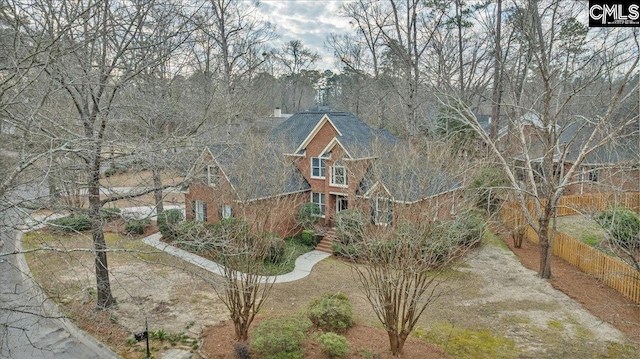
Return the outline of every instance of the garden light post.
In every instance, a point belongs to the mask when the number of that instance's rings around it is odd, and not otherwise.
[[[141,340],[146,339],[146,359],[150,359],[151,358],[150,353],[149,343],[148,326],[147,318],[145,316],[145,330],[141,332],[135,332],[134,335],[135,340],[138,342],[143,341]]]

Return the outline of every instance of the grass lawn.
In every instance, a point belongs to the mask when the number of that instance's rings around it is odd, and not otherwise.
[[[593,247],[599,247],[605,238],[605,232],[594,220],[587,216],[579,215],[572,216],[559,217],[557,220],[557,230],[575,238]]]
[[[295,266],[295,260],[301,255],[314,250],[313,246],[307,246],[300,243],[298,237],[285,238],[283,253],[281,261],[278,263],[265,262],[264,265],[262,275],[280,275],[292,272]]]

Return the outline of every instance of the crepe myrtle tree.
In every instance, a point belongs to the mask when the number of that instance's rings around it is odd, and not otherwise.
[[[440,95],[440,101],[458,120],[466,122],[486,146],[490,157],[506,173],[508,185],[526,220],[539,237],[540,266],[537,274],[542,278],[551,278],[551,251],[553,246],[555,222],[559,201],[569,186],[587,182],[586,176],[580,176],[585,160],[613,142],[638,134],[638,90],[637,71],[639,59],[640,40],[638,31],[623,32],[616,29],[590,29],[575,19],[583,8],[579,3],[555,2],[550,3],[530,0],[515,6],[516,21],[512,25],[518,28],[519,42],[513,44],[515,52],[524,52],[529,63],[523,71],[513,69],[513,74],[505,73],[504,78],[512,78],[514,82],[505,88],[505,95],[500,106],[506,109],[509,130],[502,139],[494,139],[482,127],[470,107],[455,95]],[[552,21],[559,18],[567,21]]]
[[[371,305],[377,318],[387,332],[392,355],[401,355],[406,340],[427,308],[443,293],[437,288],[448,279],[442,275],[444,271],[454,267],[467,250],[480,241],[484,230],[484,222],[479,215],[464,214],[455,220],[445,221],[421,220],[408,221],[392,226],[380,226],[364,224],[356,227],[351,222],[350,231],[341,231],[346,238],[340,238],[355,246],[355,250],[340,251],[348,259],[367,300]]]
[[[438,144],[426,143],[421,147],[410,145],[382,146],[373,149],[374,154],[378,151],[386,155],[377,157],[367,170],[367,179],[379,184],[371,186],[370,199],[355,204],[348,210],[339,213],[336,217],[336,239],[334,251],[348,260],[366,297],[379,320],[388,334],[391,352],[395,355],[400,355],[407,338],[424,312],[443,293],[437,289],[447,279],[442,275],[445,270],[453,268],[464,253],[482,238],[485,226],[483,218],[478,213],[467,213],[468,205],[458,202],[462,200],[456,178],[467,171],[463,163],[452,157],[450,150]],[[421,151],[429,153],[429,157],[421,156]]]
[[[296,188],[300,188],[304,180],[289,157],[284,156],[284,148],[260,138],[247,138],[244,144],[227,144],[216,146],[216,151],[212,151],[219,169],[219,181],[216,186],[215,198],[222,202],[219,208],[207,209],[207,218],[218,215],[218,221],[215,225],[205,222],[185,223],[178,230],[174,243],[194,249],[214,253],[216,260],[222,267],[222,276],[209,279],[218,297],[225,305],[234,324],[236,340],[246,342],[250,325],[270,294],[275,280],[264,275],[264,262],[279,263],[284,242],[280,235],[291,235],[286,228],[296,228],[295,218],[299,205],[310,200],[307,192],[296,193]],[[205,160],[194,167],[194,171],[201,172],[202,167],[211,163]],[[283,218],[292,218],[291,223],[283,223]],[[196,226],[196,231],[188,229]],[[221,209],[228,208],[229,212]]]

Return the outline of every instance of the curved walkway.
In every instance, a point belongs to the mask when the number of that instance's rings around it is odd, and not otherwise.
[[[224,275],[224,268],[219,264],[207,259],[160,241],[161,233],[156,233],[141,240],[147,244],[202,268],[215,274]],[[276,276],[265,276],[261,277],[261,282],[268,282],[283,283],[290,282],[301,279],[308,276],[315,264],[332,255],[316,250],[314,250],[298,257],[295,262],[295,267],[292,272]]]

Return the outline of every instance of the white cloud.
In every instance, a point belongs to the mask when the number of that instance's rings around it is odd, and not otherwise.
[[[334,68],[333,54],[328,50],[324,48],[324,42],[330,33],[344,33],[350,30],[348,19],[339,15],[339,9],[345,3],[353,0],[335,0],[331,1],[317,0],[262,0],[258,11],[264,19],[276,25],[276,31],[281,37],[274,46],[278,47],[289,41],[298,39],[305,45],[321,54],[322,58],[317,67],[321,70]]]

